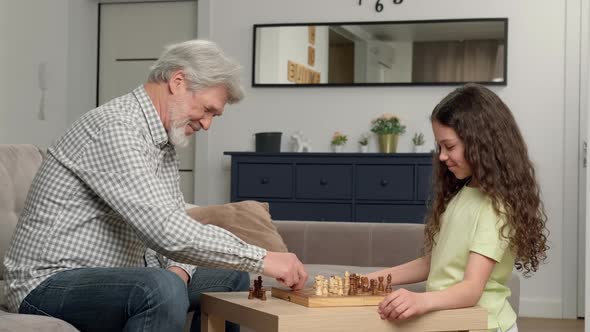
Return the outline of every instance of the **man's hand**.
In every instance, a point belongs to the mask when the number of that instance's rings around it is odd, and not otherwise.
[[[264,258],[264,269],[262,273],[267,276],[272,277],[283,284],[295,290],[302,289],[306,282],[308,277],[303,265],[294,253],[269,252],[269,250]]]
[[[175,273],[176,274],[183,280],[185,284],[187,284],[189,279],[189,276],[185,270],[176,266],[170,266],[169,268],[168,266],[168,270]]]
[[[411,318],[411,317],[421,315],[429,311],[428,306],[429,308],[427,296],[428,293],[417,293],[409,291],[405,289],[398,289],[385,297],[378,307],[378,312],[381,318],[381,319],[394,320],[401,320]]]

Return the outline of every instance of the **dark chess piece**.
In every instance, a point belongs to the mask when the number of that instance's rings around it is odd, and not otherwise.
[[[377,290],[381,292],[385,291],[384,290],[384,286],[383,284],[384,278],[383,276],[379,276],[378,279],[378,285]]]
[[[370,279],[370,291],[372,295],[377,295],[377,290],[378,292],[377,285],[377,281],[374,279]]]
[[[367,293],[365,292],[369,292],[370,288],[369,287],[369,281],[367,277],[362,277],[361,280],[362,288],[362,292]]]
[[[250,299],[254,298],[258,298],[262,300],[266,300],[266,296],[264,288],[262,286],[262,277],[258,275],[258,278],[253,281],[253,287],[249,287],[249,294],[248,298]]]

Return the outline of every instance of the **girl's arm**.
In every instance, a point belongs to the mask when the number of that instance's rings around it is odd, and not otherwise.
[[[405,319],[432,311],[446,309],[460,308],[474,306],[479,300],[484,290],[486,284],[496,263],[496,261],[477,253],[471,252],[469,256],[464,278],[462,281],[444,290],[424,293],[416,293],[408,291],[404,289],[399,289],[388,295],[381,303],[378,308],[378,312],[382,319]]]
[[[430,260],[431,256],[427,255],[416,259],[407,263],[371,273],[366,275],[369,279],[376,279],[380,276],[386,278],[389,273],[392,277],[392,285],[406,284],[424,281],[427,279],[430,269]]]

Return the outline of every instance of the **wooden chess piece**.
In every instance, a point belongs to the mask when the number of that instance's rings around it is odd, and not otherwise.
[[[368,293],[370,289],[369,286],[369,281],[367,277],[362,277],[361,280],[362,287],[362,291],[366,293],[367,291]]]
[[[343,293],[346,294],[350,295],[350,273],[347,271],[345,271],[344,278]]]
[[[249,288],[248,300],[249,299],[253,299],[254,297],[254,289],[251,285]]]
[[[262,301],[266,301],[267,299],[266,295],[266,291],[265,288],[261,288],[261,299]]]
[[[374,279],[370,279],[370,291],[372,295],[377,295],[377,281]]]
[[[262,277],[260,276],[258,276],[257,284],[258,284],[257,292],[255,296],[260,299],[262,299],[264,293],[262,285]]]
[[[384,286],[383,284],[384,278],[383,276],[379,276],[378,279],[378,285],[377,290],[381,292],[385,291],[384,290]]]
[[[387,279],[387,283],[385,288],[387,292],[387,289],[391,289],[392,278],[391,274],[388,274]]]
[[[391,284],[388,284],[386,288],[386,292],[389,293],[390,293],[394,290],[393,289]]]
[[[323,294],[322,291],[322,286],[323,282],[318,278],[316,276],[315,283],[315,295],[317,296],[321,296]]]

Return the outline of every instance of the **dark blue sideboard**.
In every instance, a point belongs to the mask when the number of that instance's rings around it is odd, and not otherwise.
[[[370,153],[278,153],[224,152],[231,157],[231,201],[254,200],[269,202],[272,218],[276,220],[343,221],[366,222],[423,223],[430,192],[430,182],[432,170],[432,153],[400,153],[392,154]]]

